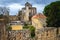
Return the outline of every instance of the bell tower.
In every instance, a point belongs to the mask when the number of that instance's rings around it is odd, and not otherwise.
[[[24,22],[31,22],[31,20],[32,16],[36,14],[36,9],[37,8],[33,7],[32,6],[28,1],[27,3],[26,1],[25,6],[26,7],[22,8],[22,13],[24,13]]]

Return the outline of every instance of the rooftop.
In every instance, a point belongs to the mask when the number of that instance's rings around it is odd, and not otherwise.
[[[26,2],[25,5],[29,6],[29,5],[33,6],[28,2]]]
[[[31,18],[43,18],[43,19],[47,17],[43,14],[41,13],[39,13],[35,15]]]

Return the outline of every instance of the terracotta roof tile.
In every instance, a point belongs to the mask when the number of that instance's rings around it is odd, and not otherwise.
[[[35,15],[31,18],[46,18],[46,16],[40,13]]]

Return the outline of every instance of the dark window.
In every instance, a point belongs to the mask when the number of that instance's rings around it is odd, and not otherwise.
[[[29,21],[31,21],[32,13],[29,13]]]
[[[48,35],[48,31],[46,31],[47,33],[47,37]]]
[[[28,8],[31,9],[31,7]]]

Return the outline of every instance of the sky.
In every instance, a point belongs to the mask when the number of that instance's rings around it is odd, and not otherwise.
[[[6,6],[7,7],[10,9],[10,15],[16,15],[20,9],[21,10],[24,6],[25,8],[25,3],[28,2],[31,4],[32,4],[32,6],[37,8],[37,13],[43,13],[44,7],[52,2],[57,1],[55,0],[0,0],[0,7]]]

